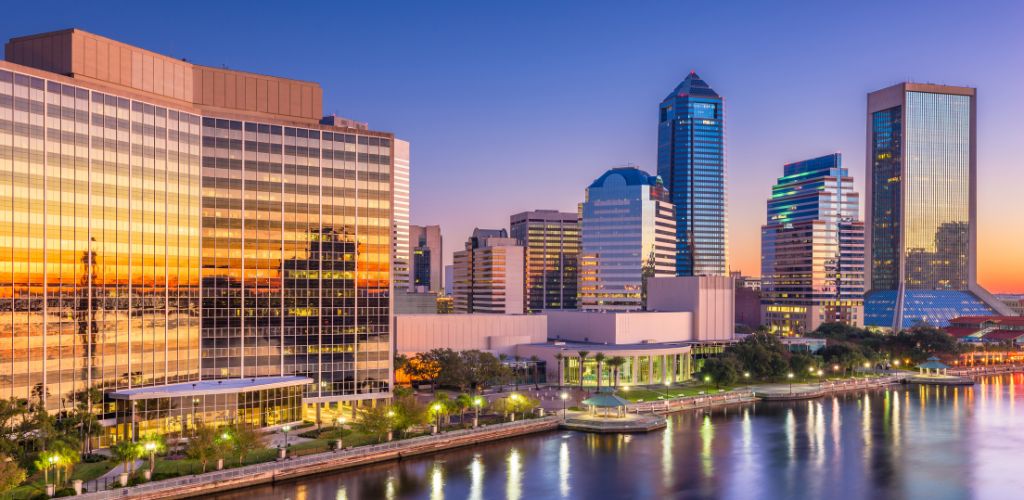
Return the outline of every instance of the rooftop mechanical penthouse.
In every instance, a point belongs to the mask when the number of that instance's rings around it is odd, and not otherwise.
[[[54,412],[94,387],[103,391],[102,401],[90,401],[114,440],[152,431],[185,436],[197,425],[245,421],[260,426],[279,425],[302,418],[333,420],[333,415],[390,395],[390,287],[394,136],[357,122],[321,116],[322,90],[318,84],[190,64],[77,29],[10,39],[0,66],[0,398],[43,398]]]

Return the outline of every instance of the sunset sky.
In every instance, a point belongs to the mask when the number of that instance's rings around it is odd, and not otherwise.
[[[459,248],[474,227],[507,227],[509,214],[546,207],[574,212],[587,184],[609,167],[632,163],[655,173],[657,104],[693,69],[725,98],[731,268],[750,274],[759,273],[759,232],[770,187],[785,163],[838,151],[863,192],[866,93],[906,80],[978,87],[979,233],[979,281],[993,292],[1024,292],[1024,269],[1020,256],[1024,241],[1024,59],[1024,4],[1013,2],[893,2],[883,2],[701,2],[591,2],[587,4],[543,1],[498,5],[488,2],[451,2],[443,12],[433,2],[281,3],[246,2],[245,6],[183,2],[175,10],[127,2],[122,17],[87,3],[20,2],[6,6],[0,25],[1,38],[76,27],[197,63],[315,81],[323,84],[325,111],[368,122],[372,128],[391,131],[412,143],[413,223],[442,225],[447,254]]]

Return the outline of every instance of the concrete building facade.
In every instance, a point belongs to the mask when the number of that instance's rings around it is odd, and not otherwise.
[[[456,351],[471,350],[487,351],[497,355],[515,355],[515,346],[522,344],[545,342],[548,334],[547,317],[543,315],[454,314],[438,315],[401,315],[396,315],[396,353],[408,355],[412,355],[440,348],[448,348]]]
[[[515,239],[508,237],[507,231],[482,229],[477,228],[468,240],[463,251],[454,252],[454,277],[453,296],[455,313],[523,314],[525,310],[525,286],[524,282],[525,250]]]

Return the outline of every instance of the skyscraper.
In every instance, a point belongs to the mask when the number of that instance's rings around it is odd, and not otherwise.
[[[515,239],[509,238],[506,230],[482,229],[477,228],[466,242],[465,250],[454,253],[454,312],[459,313],[476,313],[521,314],[525,313],[524,282],[525,250]]]
[[[658,173],[666,184],[676,211],[676,240],[675,267],[677,276],[708,275],[726,275],[728,270],[727,251],[727,205],[725,185],[724,117],[723,98],[713,90],[695,73],[691,72],[661,103],[659,111],[658,144]]]
[[[396,139],[395,144],[393,192],[393,239],[394,243],[392,268],[393,284],[395,290],[407,288],[412,285],[411,268],[411,249],[410,232],[410,146],[407,141]]]
[[[436,225],[421,226],[417,225],[411,225],[409,231],[409,236],[411,248],[410,267],[410,281],[408,289],[411,292],[427,292],[440,293],[444,291],[443,258],[443,241],[440,226]]]
[[[575,309],[577,300],[578,261],[580,246],[580,228],[577,213],[565,213],[554,210],[537,210],[515,214],[510,217],[510,236],[526,248],[526,290],[527,312],[538,312],[548,309]]]
[[[392,169],[396,154],[393,134],[368,130],[365,124],[321,115],[322,91],[319,84],[196,65],[78,30],[67,30],[13,39],[7,43],[0,73],[0,207],[6,207],[6,224],[0,224],[0,270],[0,331],[0,397],[41,397],[52,412],[88,389],[102,389],[105,400],[92,402],[109,439],[137,438],[142,432],[181,433],[201,422],[218,425],[234,422],[264,426],[299,421],[302,409],[340,409],[390,397],[390,281],[392,244]]]
[[[866,214],[867,218],[866,242],[868,257],[866,275],[869,291],[865,301],[865,324],[902,329],[922,323],[945,327],[955,316],[1006,314],[1010,311],[976,283],[976,89],[930,84],[901,83],[868,95],[867,112]]]
[[[675,275],[674,256],[675,217],[668,193],[660,178],[633,167],[611,169],[593,182],[586,191],[586,200],[582,205],[582,225],[578,309],[597,311],[621,311],[640,310],[645,307],[646,282],[649,277]]]
[[[815,330],[822,322],[840,322],[856,326],[863,326],[864,248],[864,224],[858,220],[859,196],[854,189],[853,180],[841,163],[841,154],[834,154],[785,165],[784,174],[772,189],[772,195],[767,204],[767,222],[762,228],[762,321],[771,332],[783,335],[803,334]]]

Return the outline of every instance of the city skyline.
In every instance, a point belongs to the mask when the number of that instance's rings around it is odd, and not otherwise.
[[[239,25],[259,24],[264,14],[217,6],[200,19],[182,12],[162,12],[167,26],[133,25],[72,4],[41,16],[37,6],[15,6],[0,24],[11,37],[74,26],[213,67],[229,61],[232,66],[266,74],[286,74],[324,82],[326,109],[392,131],[412,141],[412,224],[440,224],[449,241],[461,241],[476,227],[500,227],[512,213],[537,209],[572,210],[581,201],[580,188],[609,167],[630,162],[650,171],[656,170],[656,130],[652,103],[664,97],[664,91],[694,69],[730,101],[727,133],[730,268],[757,274],[761,201],[769,192],[777,165],[832,152],[843,152],[848,166],[858,172],[864,163],[863,106],[868,92],[905,80],[978,87],[978,281],[993,292],[1024,291],[1024,266],[1015,265],[1014,247],[1024,243],[1013,186],[1024,182],[1024,170],[1015,167],[1024,150],[1014,118],[1022,105],[1016,95],[1024,69],[1000,63],[1001,47],[1020,46],[1024,38],[1015,28],[1024,12],[1017,4],[986,4],[967,12],[919,8],[915,4],[887,5],[887,11],[905,20],[902,42],[891,58],[876,58],[887,42],[883,27],[869,21],[871,8],[810,5],[800,9],[743,3],[707,7],[706,22],[691,29],[700,36],[715,33],[715,43],[691,51],[671,43],[671,32],[656,28],[665,6],[620,7],[608,4],[580,11],[569,6],[524,5],[512,12],[475,4],[442,15],[423,5],[408,4],[387,21],[397,38],[374,36],[385,25],[383,20],[352,27],[350,43],[404,52],[405,64],[391,65],[375,60],[344,59],[337,65],[311,64],[318,56],[298,49],[330,41],[330,30],[306,30],[303,40],[238,39],[238,30],[215,21],[228,9]],[[498,92],[504,98],[502,125],[497,129],[477,126],[480,106]],[[506,188],[458,192],[449,180],[459,177]],[[347,6],[345,15],[384,19],[381,6]],[[287,14],[281,20],[283,30],[310,23],[311,15]],[[537,21],[530,40],[518,40],[515,27],[528,19]],[[185,19],[203,37],[181,37],[176,27]],[[767,96],[761,86],[784,80],[788,91]],[[524,188],[529,178],[544,174],[550,185]],[[350,73],[378,72],[378,79],[345,78]],[[976,33],[966,41],[946,34],[967,29]],[[602,106],[578,106],[579,99],[601,99]],[[459,208],[463,202],[480,208],[469,217]],[[607,36],[607,31],[627,32],[629,37]],[[445,33],[444,26],[460,26],[458,33]],[[864,193],[863,178],[856,177],[857,191]],[[812,23],[826,15],[835,22]],[[567,29],[575,38],[564,44]]]

